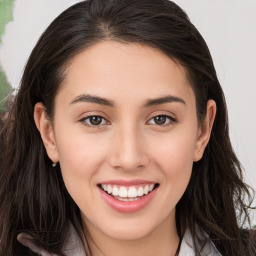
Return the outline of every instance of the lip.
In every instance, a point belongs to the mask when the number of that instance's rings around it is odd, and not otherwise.
[[[110,207],[116,211],[123,213],[133,213],[137,212],[141,210],[149,204],[154,197],[157,191],[158,187],[156,187],[153,191],[148,194],[141,197],[137,200],[133,201],[121,201],[116,199],[112,196],[108,194],[99,187],[98,188],[98,189],[103,199]],[[136,185],[141,184],[156,184],[156,182],[141,180],[126,181],[124,180],[109,180],[99,184],[108,184],[128,186]]]

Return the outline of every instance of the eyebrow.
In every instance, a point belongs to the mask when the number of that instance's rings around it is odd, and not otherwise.
[[[112,107],[116,107],[115,103],[111,100],[101,97],[92,95],[84,94],[83,94],[76,97],[71,101],[70,105],[72,105],[76,103],[83,102],[95,103],[101,105]],[[169,95],[166,96],[147,100],[143,107],[149,107],[162,104],[176,102],[186,105],[186,102],[181,98],[175,96]]]
[[[161,105],[162,104],[176,102],[181,103],[185,105],[186,105],[186,102],[181,98],[175,96],[169,95],[166,96],[154,99],[151,99],[146,102],[143,106],[144,107],[149,107],[157,105]]]
[[[76,103],[83,102],[95,103],[101,105],[112,107],[116,107],[115,106],[114,102],[105,98],[104,98],[97,96],[90,95],[86,95],[82,94],[84,95],[80,95],[73,99],[70,104],[71,104],[71,105]]]

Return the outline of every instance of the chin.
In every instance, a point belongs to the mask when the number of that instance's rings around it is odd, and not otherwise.
[[[145,228],[137,227],[139,226],[135,226],[133,227],[121,229],[116,229],[109,232],[108,233],[107,235],[117,240],[122,240],[126,241],[131,240],[138,240],[143,238],[150,234],[152,231],[149,227]]]
[[[128,218],[124,218],[118,219],[118,218],[106,220],[107,221],[103,227],[101,228],[98,226],[105,234],[106,235],[115,239],[120,240],[138,240],[143,238],[151,234],[159,228],[157,227],[161,226],[161,223],[160,218],[154,217],[148,218],[142,215],[140,216],[136,215],[138,216],[131,216]]]

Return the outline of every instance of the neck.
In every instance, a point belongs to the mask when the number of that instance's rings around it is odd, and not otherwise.
[[[92,256],[128,256],[132,255],[149,256],[174,256],[177,250],[179,242],[179,237],[177,233],[175,221],[175,217],[169,216],[166,220],[148,234],[138,239],[134,240],[122,240],[111,237],[103,233],[98,230],[90,223],[86,223],[86,238],[92,253]]]

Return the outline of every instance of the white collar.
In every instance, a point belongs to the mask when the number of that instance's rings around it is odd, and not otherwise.
[[[77,233],[72,225],[70,225],[68,240],[65,244],[63,250],[64,253],[69,256],[86,256],[82,243]],[[180,249],[179,256],[195,256],[194,246],[193,243],[192,236],[189,230],[190,229],[187,229],[184,235],[182,240]],[[18,239],[20,243],[29,248],[36,253],[41,255],[42,256],[58,256],[50,254],[44,250],[35,246],[31,241],[31,237],[24,233],[18,235]],[[221,255],[218,251],[213,243],[209,240],[207,244],[205,246],[203,250],[201,255],[204,256],[221,256]]]
[[[189,229],[187,229],[182,240],[180,249],[179,256],[195,256],[194,244],[193,241],[191,233]],[[215,246],[212,241],[209,240],[203,249],[203,250],[201,253],[202,256],[221,256],[220,252],[219,252]],[[205,233],[206,237],[209,237],[206,235]]]

